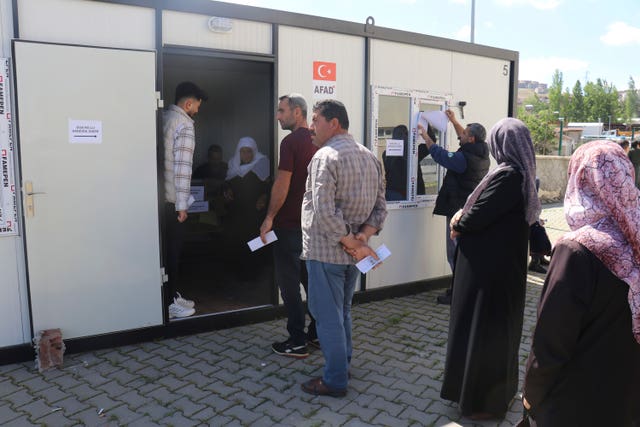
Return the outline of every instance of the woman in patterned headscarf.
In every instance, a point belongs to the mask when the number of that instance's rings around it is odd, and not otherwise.
[[[462,210],[455,215],[451,221],[452,237],[458,238],[445,372],[441,396],[445,399],[457,402],[463,415],[475,419],[503,418],[518,388],[518,352],[522,330],[527,270],[529,225],[538,219],[540,207],[535,185],[535,154],[529,131],[521,121],[511,118],[500,120],[490,131],[489,147],[498,164],[478,185],[468,198]]]
[[[578,148],[569,162],[569,177],[565,200],[565,215],[572,231],[564,235],[556,244],[538,309],[538,320],[533,338],[524,385],[524,403],[539,426],[640,426],[640,192],[635,186],[634,168],[622,149],[613,141],[593,141]]]

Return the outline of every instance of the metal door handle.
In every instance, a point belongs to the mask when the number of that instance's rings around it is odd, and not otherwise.
[[[33,192],[33,183],[30,181],[25,181],[24,185],[25,195],[25,209],[27,218],[30,218],[34,216],[34,200],[33,196],[39,194],[46,194],[46,192]]]

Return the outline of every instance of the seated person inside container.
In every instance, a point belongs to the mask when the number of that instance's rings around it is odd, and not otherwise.
[[[224,181],[227,175],[228,167],[227,163],[223,161],[223,151],[221,146],[216,144],[209,145],[208,151],[207,162],[199,166],[194,172],[192,176],[193,179],[212,179],[221,181]]]
[[[220,219],[225,213],[225,200],[223,196],[223,188],[228,170],[227,162],[223,161],[223,150],[221,146],[216,144],[211,144],[208,149],[207,161],[196,168],[192,175],[192,185],[204,185],[205,189],[205,199],[209,201],[209,211],[200,215],[200,222],[209,224],[216,227],[220,226]]]
[[[390,201],[407,200],[407,174],[408,138],[408,128],[404,125],[397,125],[392,132],[392,139],[404,141],[403,156],[387,156],[386,149],[382,155],[385,172],[386,190],[386,200]],[[423,143],[418,145],[418,162],[417,185],[416,190],[418,195],[422,195],[426,194],[424,181],[420,167],[420,163],[429,153],[427,145]],[[436,143],[436,135],[430,125],[427,131],[432,140]]]
[[[226,212],[224,223],[228,253],[231,260],[237,264],[238,272],[247,272],[253,268],[244,265],[251,254],[246,242],[260,235],[259,228],[265,218],[270,186],[270,166],[269,159],[259,151],[255,140],[250,137],[244,137],[239,140],[234,156],[230,159],[224,187],[224,196],[226,203]]]

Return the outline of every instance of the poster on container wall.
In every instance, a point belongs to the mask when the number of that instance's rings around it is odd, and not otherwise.
[[[312,91],[314,100],[316,101],[324,99],[337,99],[336,68],[336,62],[331,62],[313,61],[313,87]]]
[[[4,236],[17,234],[17,217],[18,217],[15,179],[14,170],[14,156],[15,150],[14,141],[12,135],[12,125],[10,95],[10,87],[9,72],[11,64],[9,58],[0,58],[0,166],[1,170],[0,181],[0,237]]]

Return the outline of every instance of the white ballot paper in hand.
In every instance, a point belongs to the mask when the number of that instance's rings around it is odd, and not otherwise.
[[[262,242],[260,236],[257,237],[253,239],[248,242],[247,243],[249,247],[252,252],[263,247],[267,244],[269,244],[277,240],[277,237],[273,230],[271,231],[270,231],[265,235],[267,243],[266,244]]]
[[[391,255],[391,253],[385,244],[381,244],[375,251],[380,260],[377,260],[371,256],[368,256],[357,263],[356,266],[364,275],[373,268],[379,264]]]
[[[426,130],[428,123],[433,127],[439,131],[443,132],[447,129],[448,119],[444,112],[439,110],[434,111],[420,112],[419,122]]]

